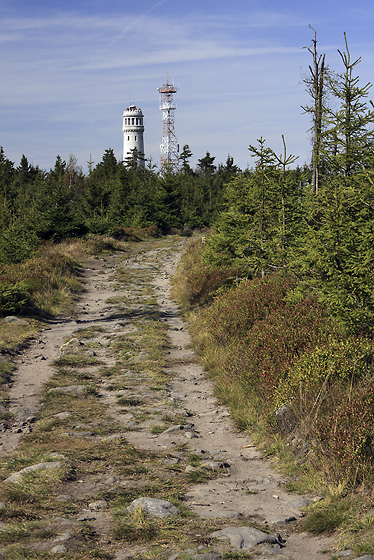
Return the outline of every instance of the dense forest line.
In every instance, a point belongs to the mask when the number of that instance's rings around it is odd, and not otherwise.
[[[121,236],[121,228],[142,228],[154,226],[163,232],[176,228],[196,228],[211,224],[222,204],[224,185],[240,172],[229,155],[226,164],[214,165],[215,158],[208,153],[198,161],[198,168],[194,171],[188,163],[192,153],[186,144],[180,156],[181,164],[179,169],[159,175],[151,164],[145,169],[140,165],[137,152],[127,161],[117,161],[112,149],[106,150],[101,161],[94,167],[90,164],[89,174],[85,177],[72,154],[67,163],[58,156],[54,168],[49,171],[44,171],[30,164],[24,154],[17,168],[6,156],[2,147],[0,151],[0,188],[1,192],[0,227],[2,238],[0,245],[0,261],[4,263],[19,262],[28,255],[40,240],[60,241],[67,238],[93,234]]]

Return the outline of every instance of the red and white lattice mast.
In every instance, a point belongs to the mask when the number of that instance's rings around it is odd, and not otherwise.
[[[176,137],[174,123],[175,125],[174,114],[176,107],[173,100],[173,94],[177,93],[177,88],[172,84],[170,84],[167,76],[167,82],[161,87],[158,90],[161,96],[160,109],[162,111],[163,125],[163,134],[160,148],[161,152],[160,163],[160,172],[162,173],[168,170],[173,171],[178,168],[179,160],[179,148]]]

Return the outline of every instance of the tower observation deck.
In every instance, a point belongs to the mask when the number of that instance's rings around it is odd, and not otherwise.
[[[161,87],[158,90],[161,96],[160,109],[162,111],[163,127],[163,134],[160,148],[161,152],[160,163],[160,172],[162,173],[168,170],[172,171],[177,169],[179,163],[179,159],[178,155],[179,149],[175,132],[175,127],[174,112],[176,108],[173,99],[173,95],[177,92],[177,88],[172,84],[170,84],[167,77],[167,82]]]

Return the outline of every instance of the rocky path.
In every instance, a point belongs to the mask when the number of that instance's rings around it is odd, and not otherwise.
[[[15,419],[12,428],[0,434],[0,457],[14,450],[24,434],[29,432],[31,423],[33,423],[40,399],[40,394],[43,386],[55,371],[53,363],[61,354],[61,349],[80,325],[94,325],[101,321],[105,323],[105,316],[109,311],[106,301],[117,294],[113,284],[108,280],[114,272],[110,262],[117,260],[112,258],[105,259],[94,259],[88,263],[85,272],[85,292],[78,306],[78,316],[71,319],[63,319],[52,321],[32,346],[20,355],[16,361],[17,369],[14,375],[14,381],[10,391],[10,411]]]
[[[125,258],[110,256],[90,262],[86,274],[86,291],[80,302],[79,314],[75,319],[50,325],[40,338],[20,359],[15,382],[11,390],[11,408],[16,420],[13,429],[1,434],[0,453],[4,457],[15,449],[23,435],[31,430],[39,404],[41,388],[54,371],[53,360],[70,349],[88,352],[76,330],[93,327],[102,329],[95,337],[95,353],[108,368],[115,364],[116,356],[113,350],[115,342],[135,335],[146,313],[158,309],[158,320],[166,325],[169,344],[165,372],[168,382],[154,390],[145,367],[135,375],[136,363],[147,362],[147,351],[135,356],[129,352],[129,368],[115,378],[100,377],[100,368],[92,366],[100,398],[106,409],[106,413],[121,429],[110,437],[123,437],[136,449],[153,453],[163,467],[168,464],[197,481],[202,472],[209,475],[188,486],[183,499],[183,506],[194,519],[201,518],[201,532],[190,541],[186,537],[180,547],[163,545],[162,552],[154,553],[149,546],[135,542],[125,545],[113,544],[110,538],[101,542],[111,553],[104,557],[116,560],[157,558],[168,560],[187,559],[220,560],[228,557],[289,560],[326,560],[333,557],[333,543],[330,539],[313,537],[298,530],[298,522],[309,499],[285,492],[283,479],[256,450],[248,436],[238,431],[231,421],[229,412],[214,398],[214,388],[195,358],[187,328],[170,296],[170,278],[174,273],[182,245],[180,241],[171,249],[165,241],[164,246],[145,248],[140,254]],[[111,532],[110,503],[94,501],[100,484],[81,480],[63,489],[69,497],[78,492],[88,505],[74,518],[74,523],[90,521],[97,532],[107,537]],[[120,288],[116,284],[114,274],[118,266],[140,277],[143,272],[158,304],[147,302],[136,283]],[[63,536],[42,545],[55,554],[72,554],[74,533],[58,528]],[[99,478],[107,484],[124,487],[124,481],[105,472]],[[93,418],[91,426],[83,426],[85,437],[96,438],[97,424]],[[152,499],[143,492],[144,508],[149,507],[152,516]],[[127,300],[126,315],[119,305],[119,295]],[[68,412],[61,410],[60,415],[66,414],[66,423],[70,422]],[[163,516],[153,512],[156,520]],[[178,509],[170,514],[178,516]],[[117,405],[121,397],[123,406]],[[345,556],[355,558],[346,551]]]

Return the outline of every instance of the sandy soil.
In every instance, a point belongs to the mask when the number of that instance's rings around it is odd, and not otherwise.
[[[158,402],[149,401],[150,410],[157,408],[165,413],[179,409],[189,421],[184,427],[171,429],[160,435],[151,434],[148,422],[126,431],[130,419],[123,417],[123,430],[129,442],[137,447],[157,451],[175,451],[177,444],[186,443],[189,450],[206,457],[212,468],[222,468],[222,476],[206,483],[190,486],[185,505],[202,518],[218,517],[229,522],[241,518],[252,519],[280,534],[287,541],[280,557],[296,560],[319,560],[331,558],[333,546],[329,539],[315,537],[297,531],[298,520],[303,516],[302,509],[311,498],[290,494],[284,490],[284,480],[253,445],[249,436],[237,430],[230,419],[230,413],[214,398],[214,387],[195,358],[188,330],[170,296],[170,278],[173,274],[180,254],[180,249],[172,255],[152,249],[143,253],[141,261],[129,260],[127,266],[147,266],[147,259],[159,260],[158,273],[154,275],[153,284],[160,310],[161,320],[167,324],[171,347],[169,355],[169,370],[172,375],[167,397]],[[77,317],[51,322],[31,347],[20,355],[14,383],[10,390],[11,408],[16,420],[12,429],[0,434],[0,455],[4,456],[15,449],[23,434],[27,433],[40,401],[40,392],[45,382],[54,372],[52,363],[60,354],[61,347],[79,327],[102,324],[108,329],[111,307],[107,302],[108,298],[118,294],[111,281],[115,267],[120,263],[119,258],[112,256],[93,260],[87,263],[85,276],[86,290],[80,299]],[[120,418],[109,392],[103,386],[101,393],[108,403],[108,413]],[[260,558],[268,558],[279,551],[264,550]]]

